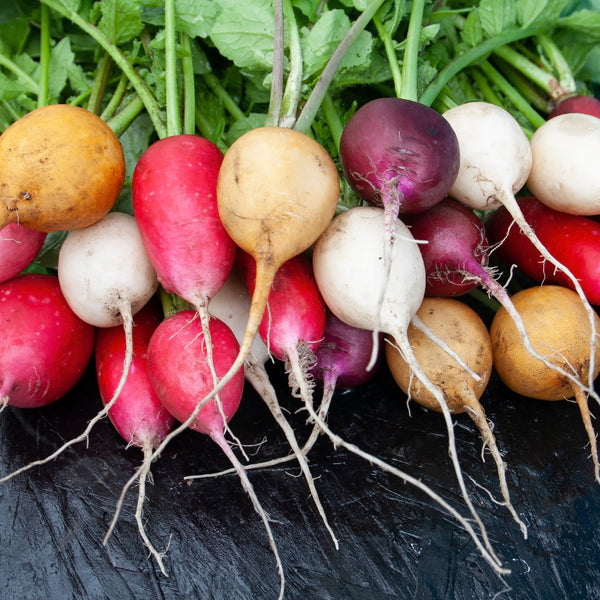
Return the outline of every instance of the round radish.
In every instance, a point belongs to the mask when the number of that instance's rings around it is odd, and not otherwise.
[[[0,282],[4,282],[13,277],[30,265],[41,249],[48,234],[40,232],[25,227],[17,223],[11,223],[0,230]]]
[[[0,404],[23,408],[36,408],[55,402],[72,389],[82,376],[92,356],[95,329],[76,315],[65,300],[57,278],[53,275],[39,274],[27,274],[16,276],[0,285],[0,319],[2,334],[0,338]]]

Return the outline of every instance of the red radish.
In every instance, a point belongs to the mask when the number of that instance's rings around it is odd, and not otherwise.
[[[16,276],[0,285],[0,319],[2,334],[0,338],[0,403],[2,407],[8,405],[20,408],[38,408],[56,401],[66,394],[79,381],[89,362],[93,351],[95,329],[76,315],[65,300],[57,278],[53,275],[43,274],[25,274]]]
[[[144,456],[144,461],[140,471],[138,481],[139,487],[137,508],[135,515],[139,531],[145,544],[158,563],[162,572],[166,574],[161,554],[156,551],[145,531],[142,518],[146,480],[151,478],[149,459],[153,451],[172,429],[174,418],[162,405],[150,382],[147,363],[147,347],[152,334],[163,318],[160,303],[153,299],[135,314],[132,341],[133,356],[127,378],[121,392],[108,412],[108,416],[117,431],[127,444],[140,448]],[[97,328],[95,347],[95,363],[100,396],[105,406],[109,403],[120,383],[127,345],[126,336],[122,327]],[[105,545],[113,528],[112,525],[104,540]]]
[[[548,207],[532,196],[518,198],[519,205],[526,219],[540,240],[559,261],[568,267],[579,281],[588,300],[595,305],[600,305],[600,223],[588,217],[566,214]],[[572,281],[561,272],[548,265],[526,236],[513,226],[514,222],[507,210],[502,207],[486,215],[485,224],[491,242],[497,246],[495,254],[500,262],[516,265],[519,270],[536,281],[558,284],[574,289]]]
[[[415,375],[437,400],[445,420],[448,432],[449,453],[464,500],[486,538],[485,528],[467,492],[456,451],[454,431],[450,413],[441,390],[431,383],[414,357],[407,336],[407,330],[423,300],[425,287],[425,270],[419,249],[409,230],[400,220],[396,219],[395,241],[393,245],[389,269],[384,265],[382,259],[385,242],[385,210],[375,207],[355,207],[341,213],[335,217],[315,245],[313,253],[313,267],[316,280],[327,306],[338,318],[352,326],[370,330],[376,335],[381,331],[393,337]],[[488,558],[494,566],[499,568],[499,562],[486,541],[489,550]],[[370,291],[384,289],[383,297]],[[311,416],[318,424],[321,420],[311,411]]]
[[[126,213],[111,212],[90,227],[70,231],[61,246],[58,261],[58,278],[62,292],[71,309],[85,322],[97,327],[111,327],[122,324],[126,335],[127,345],[120,382],[111,400],[89,422],[82,434],[68,441],[46,458],[31,463],[14,472],[13,476],[32,467],[52,460],[67,448],[78,442],[86,440],[95,424],[106,416],[119,395],[127,377],[132,358],[132,318],[152,297],[158,286],[155,272],[144,250],[134,217]]]
[[[0,282],[6,281],[13,277],[30,265],[41,249],[47,236],[45,232],[36,231],[25,227],[17,223],[11,223],[0,230]]]
[[[485,102],[473,101],[449,109],[443,114],[456,132],[459,141],[461,160],[459,172],[449,195],[475,209],[490,210],[504,205],[519,227],[546,260],[563,273],[571,280],[587,311],[591,334],[590,343],[592,365],[595,361],[595,345],[593,341],[596,335],[594,313],[578,281],[570,270],[556,259],[540,241],[524,217],[514,195],[527,183],[533,169],[533,146],[514,117],[500,106]],[[594,390],[591,378],[588,383],[588,391]],[[542,127],[561,118],[551,120]]]
[[[536,130],[531,139],[532,165],[527,181],[529,190],[539,201],[556,210],[567,213],[581,215],[593,215],[600,214],[600,176],[593,159],[600,153],[600,118],[582,113],[566,113],[548,120]]]
[[[134,213],[146,251],[157,272],[159,282],[167,292],[175,294],[190,303],[199,313],[209,348],[209,364],[212,364],[212,352],[208,324],[208,303],[224,283],[232,267],[235,255],[235,245],[221,223],[217,207],[217,178],[223,159],[223,153],[214,143],[198,135],[181,134],[163,138],[155,142],[142,154],[135,167],[132,183],[132,199]]]
[[[307,447],[301,449],[298,442],[294,431],[282,410],[278,400],[277,393],[271,382],[265,366],[270,357],[269,350],[260,336],[256,336],[244,368],[245,379],[253,386],[265,403],[285,435],[293,454],[286,456],[286,460],[296,459],[306,479],[312,498],[319,513],[337,548],[338,542],[329,524],[306,459]],[[243,339],[251,303],[250,295],[248,290],[235,269],[234,269],[223,286],[211,301],[209,308],[211,314],[224,321],[232,330],[239,342]],[[266,465],[254,463],[245,468],[256,468]],[[190,476],[186,479],[194,479],[198,476]]]
[[[198,410],[199,400],[209,394],[214,386],[202,327],[195,312],[190,310],[183,310],[165,319],[155,330],[148,347],[148,367],[152,384],[165,408],[177,419],[184,424],[191,418],[190,428],[207,435],[219,446],[236,470],[243,487],[250,497],[255,509],[262,519],[274,553],[281,578],[281,598],[284,585],[283,571],[267,515],[262,508],[251,483],[242,465],[229,445],[225,436],[225,427],[238,409],[242,397],[244,382],[244,372],[239,371],[223,386],[216,397],[205,404]],[[209,323],[214,352],[213,357],[215,371],[220,379],[229,370],[239,353],[239,344],[232,330],[220,319],[211,316]]]
[[[580,95],[575,95],[571,96],[565,97],[559,101],[549,114],[548,119],[552,118],[562,114],[571,113],[581,113],[591,115],[600,118],[600,100],[592,96]]]

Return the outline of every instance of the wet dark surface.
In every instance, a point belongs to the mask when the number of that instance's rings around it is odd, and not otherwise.
[[[393,598],[470,599],[491,598],[506,587],[511,588],[500,599],[583,599],[600,598],[600,486],[595,482],[586,437],[576,404],[564,402],[547,403],[516,397],[494,378],[483,400],[508,466],[508,480],[516,509],[530,530],[526,541],[506,509],[493,503],[480,485],[499,495],[493,460],[481,461],[481,443],[473,424],[466,417],[458,418],[455,429],[460,458],[473,497],[496,551],[511,574],[501,582],[458,523],[419,491],[322,438],[310,455],[321,499],[341,546],[336,551],[310,500],[304,481],[292,464],[250,474],[262,505],[270,513],[287,580],[286,599],[385,600]],[[169,576],[162,575],[142,544],[134,520],[136,487],[130,492],[116,529],[106,548],[102,543],[121,488],[142,460],[139,450],[127,448],[106,419],[93,429],[88,446],[76,444],[51,463],[22,474],[0,485],[0,571],[3,582],[2,598],[62,600],[196,598],[220,600],[277,598],[279,580],[264,529],[235,475],[186,483],[183,476],[217,471],[228,466],[215,443],[190,430],[175,439],[153,467],[154,485],[149,486],[145,513],[148,535],[159,549],[169,548],[165,563]],[[412,413],[385,370],[365,387],[335,397],[329,418],[330,427],[342,437],[429,484],[465,515],[447,453],[447,437],[441,417],[412,405]],[[2,475],[50,453],[66,440],[80,433],[101,405],[91,370],[70,395],[54,405],[33,412],[8,408],[0,414]],[[242,407],[230,425],[244,445],[264,441],[251,460],[256,461],[287,454],[286,442],[258,397],[248,387]],[[293,411],[297,405],[286,390],[284,378],[275,370],[282,404]],[[291,415],[301,438],[306,434],[302,415]]]

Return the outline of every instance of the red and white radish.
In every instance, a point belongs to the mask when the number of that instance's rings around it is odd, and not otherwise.
[[[221,388],[217,398],[211,399],[198,410],[200,400],[210,394],[214,386],[202,326],[195,311],[185,310],[176,313],[163,321],[154,332],[148,347],[148,366],[151,382],[164,407],[180,422],[185,423],[191,419],[190,428],[207,435],[218,445],[234,467],[244,489],[248,494],[266,529],[281,579],[280,599],[283,595],[284,583],[283,570],[268,518],[242,465],[230,446],[225,436],[225,427],[238,409],[242,396],[244,384],[244,372],[240,370]],[[209,323],[214,351],[213,356],[214,369],[218,377],[222,379],[236,359],[239,352],[239,344],[232,330],[220,319],[211,316]]]
[[[463,498],[485,538],[485,528],[467,492],[457,455],[452,420],[444,397],[440,390],[430,382],[415,358],[407,338],[408,327],[424,298],[426,276],[420,251],[409,230],[400,220],[396,219],[395,241],[393,245],[389,271],[383,263],[383,248],[385,244],[385,210],[375,207],[355,207],[337,215],[315,244],[313,255],[313,267],[316,280],[327,306],[341,320],[353,326],[377,332],[381,331],[393,337],[415,375],[437,400],[447,425],[449,452]],[[371,291],[384,289],[383,295]],[[498,561],[495,556],[492,562],[498,567]]]
[[[59,400],[80,380],[92,356],[95,330],[93,326],[80,319],[72,310],[66,301],[55,276],[47,274],[22,274],[0,284],[0,321],[2,333],[0,337],[0,404],[2,408],[8,405],[20,408],[38,408]]]
[[[569,268],[578,280],[588,300],[594,305],[600,305],[600,223],[589,217],[567,214],[548,207],[532,196],[518,198],[518,202],[525,218],[540,240],[559,261]],[[485,215],[485,227],[491,243],[495,245],[494,255],[500,262],[510,265],[516,265],[519,270],[539,283],[554,283],[574,289],[572,281],[561,272],[549,266],[526,236],[513,226],[514,222],[510,214],[505,208],[501,207]]]
[[[600,174],[595,165],[588,162],[600,154],[600,118],[581,113],[566,113],[548,120],[536,130],[530,141],[532,152],[532,166],[527,181],[527,185],[532,195],[545,205],[561,212],[578,215],[593,215],[600,214]]]
[[[271,382],[265,366],[270,357],[270,352],[259,334],[255,338],[244,368],[245,377],[261,397],[285,435],[293,454],[285,457],[285,461],[296,459],[306,480],[311,496],[320,515],[337,548],[338,542],[329,524],[311,473],[306,456],[309,450],[306,446],[301,449],[293,429],[281,408],[275,388]],[[251,303],[249,291],[235,268],[225,283],[209,304],[211,314],[222,320],[231,328],[239,342],[243,339]],[[245,468],[257,468],[266,464],[253,463]],[[190,476],[186,479],[192,479],[196,476]]]
[[[461,161],[459,172],[451,189],[449,195],[475,209],[484,211],[505,206],[518,226],[541,254],[543,258],[565,274],[573,283],[575,289],[586,306],[590,328],[590,344],[592,365],[595,361],[595,342],[596,332],[593,311],[587,300],[579,283],[571,271],[556,259],[540,241],[524,217],[514,196],[528,181],[533,164],[532,145],[514,117],[500,106],[485,102],[473,101],[451,108],[443,114],[455,131],[459,140]],[[593,390],[593,381],[589,380],[588,391]]]
[[[45,232],[36,231],[25,227],[17,223],[11,223],[0,230],[0,282],[6,281],[18,274],[24,269],[30,265],[40,251],[47,236]]]
[[[217,209],[216,184],[223,157],[221,150],[209,140],[197,135],[183,134],[163,138],[155,142],[142,154],[135,167],[132,182],[132,200],[134,213],[147,254],[157,273],[159,282],[167,292],[175,294],[190,303],[199,313],[208,345],[210,363],[212,352],[208,324],[208,303],[224,283],[232,267],[235,255],[235,245],[223,227]]]
[[[109,419],[128,446],[134,446],[142,450],[144,459],[138,478],[139,491],[135,516],[140,534],[147,548],[155,558],[162,572],[166,574],[161,555],[154,547],[146,534],[142,518],[146,481],[151,480],[150,463],[149,458],[154,450],[172,429],[175,418],[164,408],[150,382],[147,363],[147,347],[152,334],[163,318],[160,303],[153,298],[135,314],[132,335],[132,345],[133,355],[127,378],[118,397],[108,412]],[[121,326],[97,328],[95,346],[95,365],[100,397],[105,405],[109,403],[121,381],[127,343],[125,332]],[[114,519],[113,524],[104,538],[105,545],[114,527]]]

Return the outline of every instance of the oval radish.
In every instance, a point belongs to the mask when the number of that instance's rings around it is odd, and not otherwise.
[[[128,375],[120,393],[108,412],[109,419],[128,446],[132,445],[141,449],[144,459],[138,478],[138,500],[135,516],[140,534],[147,548],[155,558],[162,572],[166,575],[161,553],[156,550],[146,534],[143,521],[143,509],[146,481],[151,479],[151,463],[149,459],[153,449],[157,447],[170,431],[174,423],[174,417],[164,408],[150,382],[147,363],[147,347],[152,334],[163,318],[160,304],[153,299],[135,314],[132,335],[132,345],[133,355]],[[100,396],[104,405],[108,404],[119,386],[127,348],[126,334],[121,326],[97,328],[95,347],[95,365]],[[104,539],[105,545],[114,527],[114,520]],[[121,502],[116,509],[118,514]]]
[[[53,275],[41,274],[25,274],[16,276],[0,285],[0,319],[2,334],[0,338],[0,403],[3,408],[8,405],[20,408],[38,408],[56,401],[66,394],[81,378],[90,360],[93,350],[95,329],[76,315],[65,300],[57,278]]]
[[[54,104],[35,109],[11,124],[0,136],[0,203],[4,213],[0,218],[0,227],[10,223],[18,222],[27,227],[43,232],[64,231],[86,227],[99,221],[113,206],[121,191],[125,176],[125,159],[119,139],[102,119],[88,109],[66,104]]]
[[[408,331],[409,340],[414,353],[430,381],[442,389],[451,414],[467,413],[477,427],[483,440],[483,450],[487,447],[495,461],[504,503],[527,538],[527,528],[514,509],[506,480],[506,468],[484,409],[480,401],[489,381],[493,368],[492,344],[487,327],[477,313],[461,301],[451,298],[425,298],[416,314],[436,335],[442,339],[481,377],[477,380],[466,373],[462,366],[421,331],[411,324]],[[438,403],[431,393],[414,378],[408,363],[392,342],[385,345],[386,361],[396,382],[408,397],[430,410],[441,412]]]
[[[24,269],[29,266],[38,254],[42,247],[47,235],[46,233],[33,230],[25,227],[18,223],[11,223],[0,230],[0,282],[6,281],[18,274]]]
[[[524,289],[513,296],[513,303],[523,318],[534,346],[550,360],[582,381],[586,378],[595,379],[600,372],[598,364],[590,374],[590,346],[584,341],[589,340],[590,329],[583,303],[575,292],[562,286],[544,285]],[[500,308],[495,315],[490,328],[493,350],[494,368],[504,383],[517,394],[541,400],[559,400],[574,397],[578,404],[589,440],[596,479],[600,482],[600,466],[596,444],[596,437],[593,427],[584,385],[578,385],[524,352],[521,338],[505,310]],[[600,327],[600,319],[595,312],[596,327]],[[600,347],[600,340],[596,339],[596,352]],[[593,391],[592,396],[599,402],[598,395]]]

